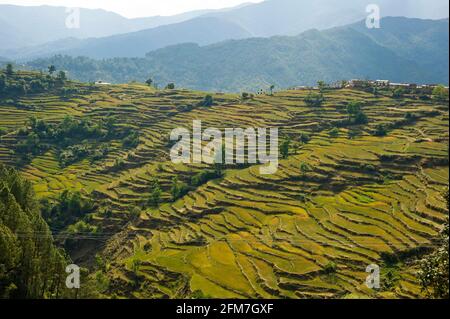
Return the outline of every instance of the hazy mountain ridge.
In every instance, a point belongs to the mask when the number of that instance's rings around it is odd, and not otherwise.
[[[172,16],[158,16],[143,18],[128,19],[116,13],[98,9],[80,9],[80,28],[73,28],[71,29],[66,27],[66,20],[70,12],[66,12],[66,7],[48,6],[26,6],[0,5],[0,39],[2,42],[2,51],[7,50],[17,50],[31,47],[68,38],[87,39],[85,38],[105,37],[119,34],[123,34],[170,24],[183,22],[214,11],[216,10],[202,10],[194,11]]]
[[[276,35],[296,35],[311,29],[323,30],[348,24],[365,19],[367,15],[366,7],[373,2],[369,0],[351,0],[347,1],[329,0],[308,1],[304,0],[269,0],[255,4],[246,4],[233,8],[218,10],[201,10],[170,17],[156,17],[133,19],[127,19],[111,12],[82,9],[80,13],[81,21],[81,29],[66,29],[64,21],[67,15],[65,8],[49,7],[39,7],[39,11],[30,16],[31,8],[13,7],[18,12],[0,13],[0,24],[6,31],[0,31],[0,38],[4,44],[0,50],[0,54],[16,60],[27,60],[59,54],[65,54],[75,56],[80,55],[96,58],[125,57],[141,57],[149,51],[171,45],[192,42],[202,45],[233,39],[256,37],[268,37]],[[405,0],[401,3],[385,0],[378,1],[382,16],[400,16],[437,19],[448,16],[448,0]],[[209,18],[213,23],[209,26],[197,27],[199,18]],[[19,19],[33,23],[17,23],[17,15],[25,16]]]
[[[448,20],[440,20],[436,21],[404,18],[386,18],[382,20],[383,28],[376,30],[363,29],[364,22],[323,31],[312,30],[295,37],[256,38],[227,41],[202,47],[195,44],[185,44],[167,47],[149,53],[146,58],[118,58],[98,61],[86,58],[78,58],[59,56],[47,59],[41,59],[28,63],[31,68],[44,69],[52,63],[59,69],[67,70],[71,77],[84,81],[94,81],[100,79],[117,83],[125,83],[133,80],[144,81],[150,76],[161,86],[173,81],[180,87],[207,90],[229,91],[254,90],[267,87],[272,84],[281,87],[315,84],[317,80],[333,81],[354,78],[385,78],[395,81],[448,83]],[[395,41],[386,41],[398,35],[400,29],[403,36],[397,37]],[[437,55],[428,55],[429,50],[436,50]]]
[[[38,57],[43,57],[55,54],[66,54],[74,56],[85,56],[93,58],[134,57],[143,57],[147,52],[168,46],[178,44],[184,42],[191,42],[205,45],[230,39],[239,39],[251,37],[249,33],[240,27],[228,21],[212,17],[200,17],[183,22],[162,26],[156,28],[129,33],[100,38],[93,38],[82,40],[74,38],[65,39],[22,50],[5,52],[7,56],[18,56],[22,59],[30,59]]]

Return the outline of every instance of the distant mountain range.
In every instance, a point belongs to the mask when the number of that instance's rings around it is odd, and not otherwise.
[[[390,17],[382,19],[382,29],[367,29],[364,21],[346,26],[321,31],[312,29],[294,37],[283,36],[232,40],[205,46],[194,44],[183,44],[171,46],[148,53],[145,58],[118,58],[102,60],[95,60],[84,57],[57,56],[33,61],[27,64],[31,68],[44,70],[52,63],[59,69],[68,71],[70,77],[84,81],[93,81],[101,79],[109,82],[122,83],[134,80],[143,81],[151,77],[162,86],[173,81],[180,87],[205,90],[226,91],[249,91],[265,88],[272,84],[281,87],[315,84],[317,80],[332,81],[354,78],[388,79],[394,81],[400,81],[424,83],[449,83],[449,20],[428,20]]]
[[[105,37],[113,35],[129,33],[133,32],[186,21],[210,13],[222,13],[228,11],[228,9],[216,10],[204,10],[194,11],[172,16],[157,16],[145,18],[128,19],[115,13],[99,9],[94,10],[90,9],[79,9],[79,13],[80,21],[79,28],[67,28],[66,24],[66,20],[70,13],[66,7],[44,6],[28,6],[0,5],[0,40],[2,44],[0,51],[7,50],[20,52],[21,49],[65,39],[66,43],[71,42],[66,39],[81,39]],[[235,8],[240,8],[246,5],[242,5]]]
[[[167,25],[126,34],[122,34],[99,38],[91,38],[83,40],[74,38],[65,39],[15,51],[5,51],[5,56],[15,56],[21,59],[29,59],[37,57],[43,57],[58,54],[66,54],[74,56],[85,56],[95,58],[128,57],[142,57],[148,52],[168,46],[187,42],[196,43],[200,45],[206,45],[230,39],[237,39],[248,38],[252,35],[244,29],[233,23],[226,20],[213,17],[199,17],[184,22]]]
[[[66,9],[61,7],[34,7],[0,6],[0,40],[2,44],[0,51],[1,56],[22,61],[59,54],[75,56],[80,55],[95,58],[126,57],[142,57],[150,51],[172,45],[190,42],[205,45],[231,39],[238,39],[254,37],[268,37],[278,35],[287,35],[294,36],[311,29],[323,30],[349,24],[364,19],[367,15],[366,8],[373,0],[268,0],[255,4],[247,4],[230,9],[197,11],[171,17],[155,17],[135,19],[128,19],[107,11],[80,9],[80,29],[69,29],[65,27]],[[404,0],[400,1],[377,0],[382,16],[399,16],[436,19],[448,17],[449,0]]]

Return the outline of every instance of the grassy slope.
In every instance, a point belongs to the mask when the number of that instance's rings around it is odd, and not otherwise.
[[[305,106],[303,98],[308,92],[286,91],[270,96],[258,96],[252,101],[242,102],[237,95],[214,95],[216,106],[209,108],[195,108],[189,112],[181,112],[179,107],[199,102],[206,93],[180,90],[157,91],[142,85],[122,85],[91,88],[78,83],[81,93],[66,100],[56,96],[40,95],[23,97],[21,102],[34,108],[19,108],[0,103],[0,126],[12,131],[0,140],[0,161],[14,165],[16,161],[10,150],[18,138],[14,132],[31,114],[57,122],[67,114],[79,117],[99,118],[108,114],[117,114],[120,124],[140,128],[141,144],[134,151],[124,151],[117,140],[107,159],[91,164],[86,160],[61,169],[52,150],[21,168],[25,176],[33,181],[39,197],[53,197],[66,188],[89,193],[114,212],[111,218],[98,214],[93,221],[104,227],[104,236],[117,233],[105,246],[104,255],[110,262],[111,293],[129,297],[186,297],[195,289],[210,297],[353,297],[357,296],[392,297],[419,297],[420,293],[414,274],[414,266],[401,266],[401,278],[393,289],[377,294],[364,286],[366,265],[381,262],[381,254],[405,251],[414,248],[431,246],[446,215],[441,194],[448,181],[448,106],[410,99],[400,101],[352,90],[327,91],[325,106],[314,109]],[[193,119],[201,119],[206,127],[251,127],[278,126],[281,134],[295,139],[303,131],[313,136],[311,142],[292,152],[288,159],[282,160],[277,174],[262,176],[256,166],[242,169],[228,169],[223,179],[209,182],[174,203],[168,203],[170,182],[175,175],[186,181],[205,166],[199,165],[174,165],[168,159],[167,138],[172,128],[180,126],[190,128]],[[332,122],[346,117],[345,101],[362,100],[371,123],[354,139],[348,139],[348,130],[342,129],[338,138],[330,138],[328,134]],[[143,205],[148,198],[150,181],[155,176],[159,177],[165,202],[157,209],[145,207],[138,220],[130,221],[128,213],[134,206]],[[421,115],[419,121],[391,131],[387,137],[374,137],[368,134],[378,124],[402,119],[407,111]],[[337,265],[336,275],[325,275],[324,268],[331,261]],[[111,168],[116,158],[123,158],[126,166],[117,172]],[[313,170],[302,176],[299,167],[301,162],[308,163]],[[306,194],[305,202],[300,199],[300,194]],[[381,161],[387,154],[391,161]]]

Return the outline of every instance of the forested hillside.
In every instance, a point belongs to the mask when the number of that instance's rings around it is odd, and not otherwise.
[[[120,58],[101,60],[95,60],[83,57],[56,56],[48,59],[41,59],[30,62],[28,66],[35,69],[46,69],[48,65],[55,65],[58,69],[67,70],[71,77],[84,81],[102,80],[115,83],[127,83],[134,80],[144,82],[150,77],[161,86],[174,82],[180,87],[194,89],[218,91],[255,91],[268,88],[272,85],[283,88],[299,85],[315,85],[318,79],[329,82],[355,78],[388,79],[395,82],[438,83],[447,84],[449,80],[448,71],[448,19],[439,21],[399,18],[384,18],[382,29],[367,29],[364,22],[353,25],[322,31],[312,30],[295,37],[255,38],[224,42],[207,46],[199,46],[195,44],[184,44],[165,48],[148,53],[146,58]]]
[[[0,298],[57,298],[62,295],[65,288],[65,269],[68,260],[63,250],[55,247],[51,231],[45,221],[41,216],[39,205],[34,193],[32,184],[20,176],[18,172],[6,167],[0,162]]]

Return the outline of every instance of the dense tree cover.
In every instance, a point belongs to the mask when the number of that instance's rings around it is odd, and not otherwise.
[[[42,206],[42,216],[53,229],[62,229],[69,225],[73,224],[95,210],[95,204],[90,200],[82,197],[82,195],[78,192],[71,192],[66,190],[61,193],[56,201],[51,201],[47,199],[42,200],[41,204]]]
[[[447,220],[440,235],[439,242],[439,247],[430,255],[425,257],[422,261],[420,266],[419,279],[424,290],[429,297],[448,299],[449,297],[449,220],[447,216]],[[448,188],[444,196],[447,203],[447,211],[449,208],[449,193]]]
[[[15,97],[27,94],[33,94],[51,91],[63,95],[73,94],[77,93],[77,89],[69,86],[66,88],[67,80],[66,72],[60,71],[56,77],[52,76],[53,72],[48,74],[39,73],[33,74],[21,72],[15,72],[12,65],[8,65],[4,71],[0,71],[0,97]]]
[[[299,85],[315,85],[318,79],[330,83],[344,79],[360,78],[389,79],[395,82],[440,83],[448,83],[448,21],[427,21],[398,18],[386,18],[386,24],[375,34],[362,23],[336,29],[308,32],[292,37],[256,38],[225,42],[204,46],[191,43],[172,46],[149,52],[144,58],[117,58],[96,60],[79,56],[84,54],[73,54],[69,56],[58,56],[32,61],[27,64],[35,69],[42,70],[52,63],[59,69],[69,70],[71,77],[86,82],[102,79],[112,83],[128,83],[133,80],[145,82],[151,74],[154,81],[161,83],[175,82],[180,87],[211,91],[240,91],[255,92],[264,87],[268,87],[268,83],[283,88]]]
[[[65,268],[67,264],[66,258],[63,252],[54,246],[53,238],[48,226],[40,214],[39,206],[34,194],[30,183],[22,178],[16,171],[0,164],[0,298],[56,298],[61,296],[65,280]]]
[[[135,130],[124,128],[120,129],[115,125],[115,117],[107,117],[99,121],[91,121],[87,119],[76,119],[70,116],[66,116],[60,123],[50,123],[42,119],[31,117],[26,126],[18,131],[18,135],[23,139],[16,145],[15,152],[21,156],[23,160],[29,160],[32,156],[41,154],[53,147],[57,147],[59,161],[61,166],[65,167],[87,157],[94,161],[102,158],[108,154],[108,142],[114,139],[123,139],[123,143],[125,147],[136,147],[139,143],[139,134]]]

